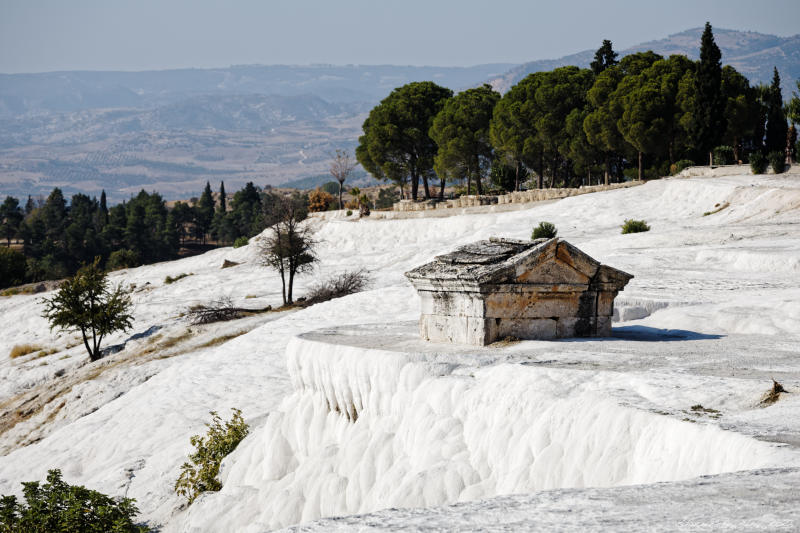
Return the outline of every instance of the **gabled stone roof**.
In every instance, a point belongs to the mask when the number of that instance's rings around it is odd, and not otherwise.
[[[526,241],[493,238],[463,246],[450,253],[438,256],[432,261],[406,273],[407,277],[417,289],[430,290],[461,290],[482,292],[498,285],[511,284],[540,285],[558,290],[557,285],[594,285],[600,288],[599,283],[611,290],[621,290],[633,276],[600,263],[564,240],[557,238]]]

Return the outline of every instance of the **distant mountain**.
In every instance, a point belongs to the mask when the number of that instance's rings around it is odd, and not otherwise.
[[[500,75],[514,65],[502,63],[467,67],[363,66],[334,66],[326,65],[304,66],[238,66],[216,69],[186,69],[132,72],[105,72],[79,71],[24,74],[0,74],[0,117],[42,112],[69,112],[99,108],[150,108],[177,102],[196,95],[270,95],[295,96],[312,94],[334,103],[378,102],[394,88],[412,81],[431,80],[455,90],[471,86],[482,80]]]
[[[800,34],[788,37],[781,37],[758,33],[714,28],[715,41],[722,51],[722,64],[729,64],[748,77],[752,83],[771,83],[773,66],[777,66],[781,77],[784,98],[790,98],[792,89],[796,90],[795,80],[800,79]],[[495,89],[504,92],[530,73],[552,69],[567,65],[574,65],[587,68],[593,59],[595,50],[586,50],[557,59],[532,61],[518,66],[510,70],[502,76],[491,78],[490,82]],[[673,54],[682,54],[694,59],[699,58],[700,39],[704,28],[694,28],[657,40],[643,43],[618,52],[621,57],[633,53],[650,50],[665,56]]]

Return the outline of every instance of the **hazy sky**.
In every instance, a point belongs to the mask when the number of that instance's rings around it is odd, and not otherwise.
[[[757,31],[785,36],[800,33],[800,0],[670,0],[655,2],[644,0],[525,1],[521,0],[245,0],[0,0],[0,73],[85,69],[98,70],[136,70],[187,67],[218,67],[236,64],[348,64],[469,65],[494,62],[519,63],[536,59],[554,58],[595,47],[606,37],[619,49],[702,25],[707,19],[716,27]]]

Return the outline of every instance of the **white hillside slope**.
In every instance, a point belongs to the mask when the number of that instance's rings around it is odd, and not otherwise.
[[[488,529],[743,530],[797,530],[800,526],[800,333],[800,178],[794,175],[664,179],[633,188],[574,197],[525,210],[427,219],[317,222],[321,263],[316,275],[300,279],[297,294],[318,277],[352,268],[367,267],[375,279],[371,290],[290,313],[272,313],[204,327],[189,327],[178,315],[190,304],[229,294],[237,305],[256,307],[279,302],[280,278],[256,264],[255,246],[218,250],[201,256],[114,273],[114,281],[137,284],[134,332],[108,340],[126,347],[92,367],[71,337],[48,332],[37,296],[0,297],[0,412],[24,399],[36,407],[0,421],[0,493],[20,493],[20,481],[41,479],[49,468],[62,468],[66,481],[137,499],[144,521],[165,531],[263,531],[302,523],[302,530]],[[555,223],[561,236],[602,262],[636,275],[617,301],[620,319],[610,339],[527,342],[484,348],[426,345],[415,339],[418,300],[402,273],[456,246],[492,236],[526,238],[541,219]],[[223,464],[223,490],[200,498],[187,508],[171,490],[194,434],[201,433],[212,409],[227,417],[229,407],[241,407],[252,432]],[[60,350],[49,357],[5,357],[12,346],[26,342]],[[757,405],[775,377],[791,392],[768,408]],[[647,233],[621,236],[619,226],[625,218],[645,218],[653,229]],[[167,286],[163,278],[183,273],[193,274]],[[243,264],[220,270],[224,258]]]

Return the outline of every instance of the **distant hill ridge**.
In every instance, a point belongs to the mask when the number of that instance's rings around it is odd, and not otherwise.
[[[715,41],[722,51],[722,64],[729,64],[748,77],[752,83],[768,83],[772,80],[773,66],[777,67],[781,76],[783,93],[784,98],[790,98],[792,89],[796,90],[795,80],[800,79],[800,34],[787,37],[782,37],[754,32],[714,28]],[[530,73],[553,69],[561,66],[574,65],[581,67],[588,67],[593,59],[595,50],[586,50],[557,59],[531,61],[518,66],[501,76],[492,78],[488,81],[497,91],[504,92]],[[650,50],[665,56],[673,54],[682,54],[694,59],[699,57],[700,40],[703,30],[702,26],[674,34],[662,39],[642,43],[623,50],[617,50],[621,57],[633,53]]]
[[[21,74],[0,74],[0,117],[11,117],[30,113],[53,112],[69,112],[101,108],[130,108],[147,109],[175,103],[194,96],[272,95],[289,96],[314,95],[332,103],[376,103],[396,87],[414,81],[431,80],[454,89],[463,89],[487,78],[499,76],[513,66],[510,62],[466,67],[327,65],[298,66],[284,65],[251,65],[222,68],[127,72],[117,71],[74,71]]]

